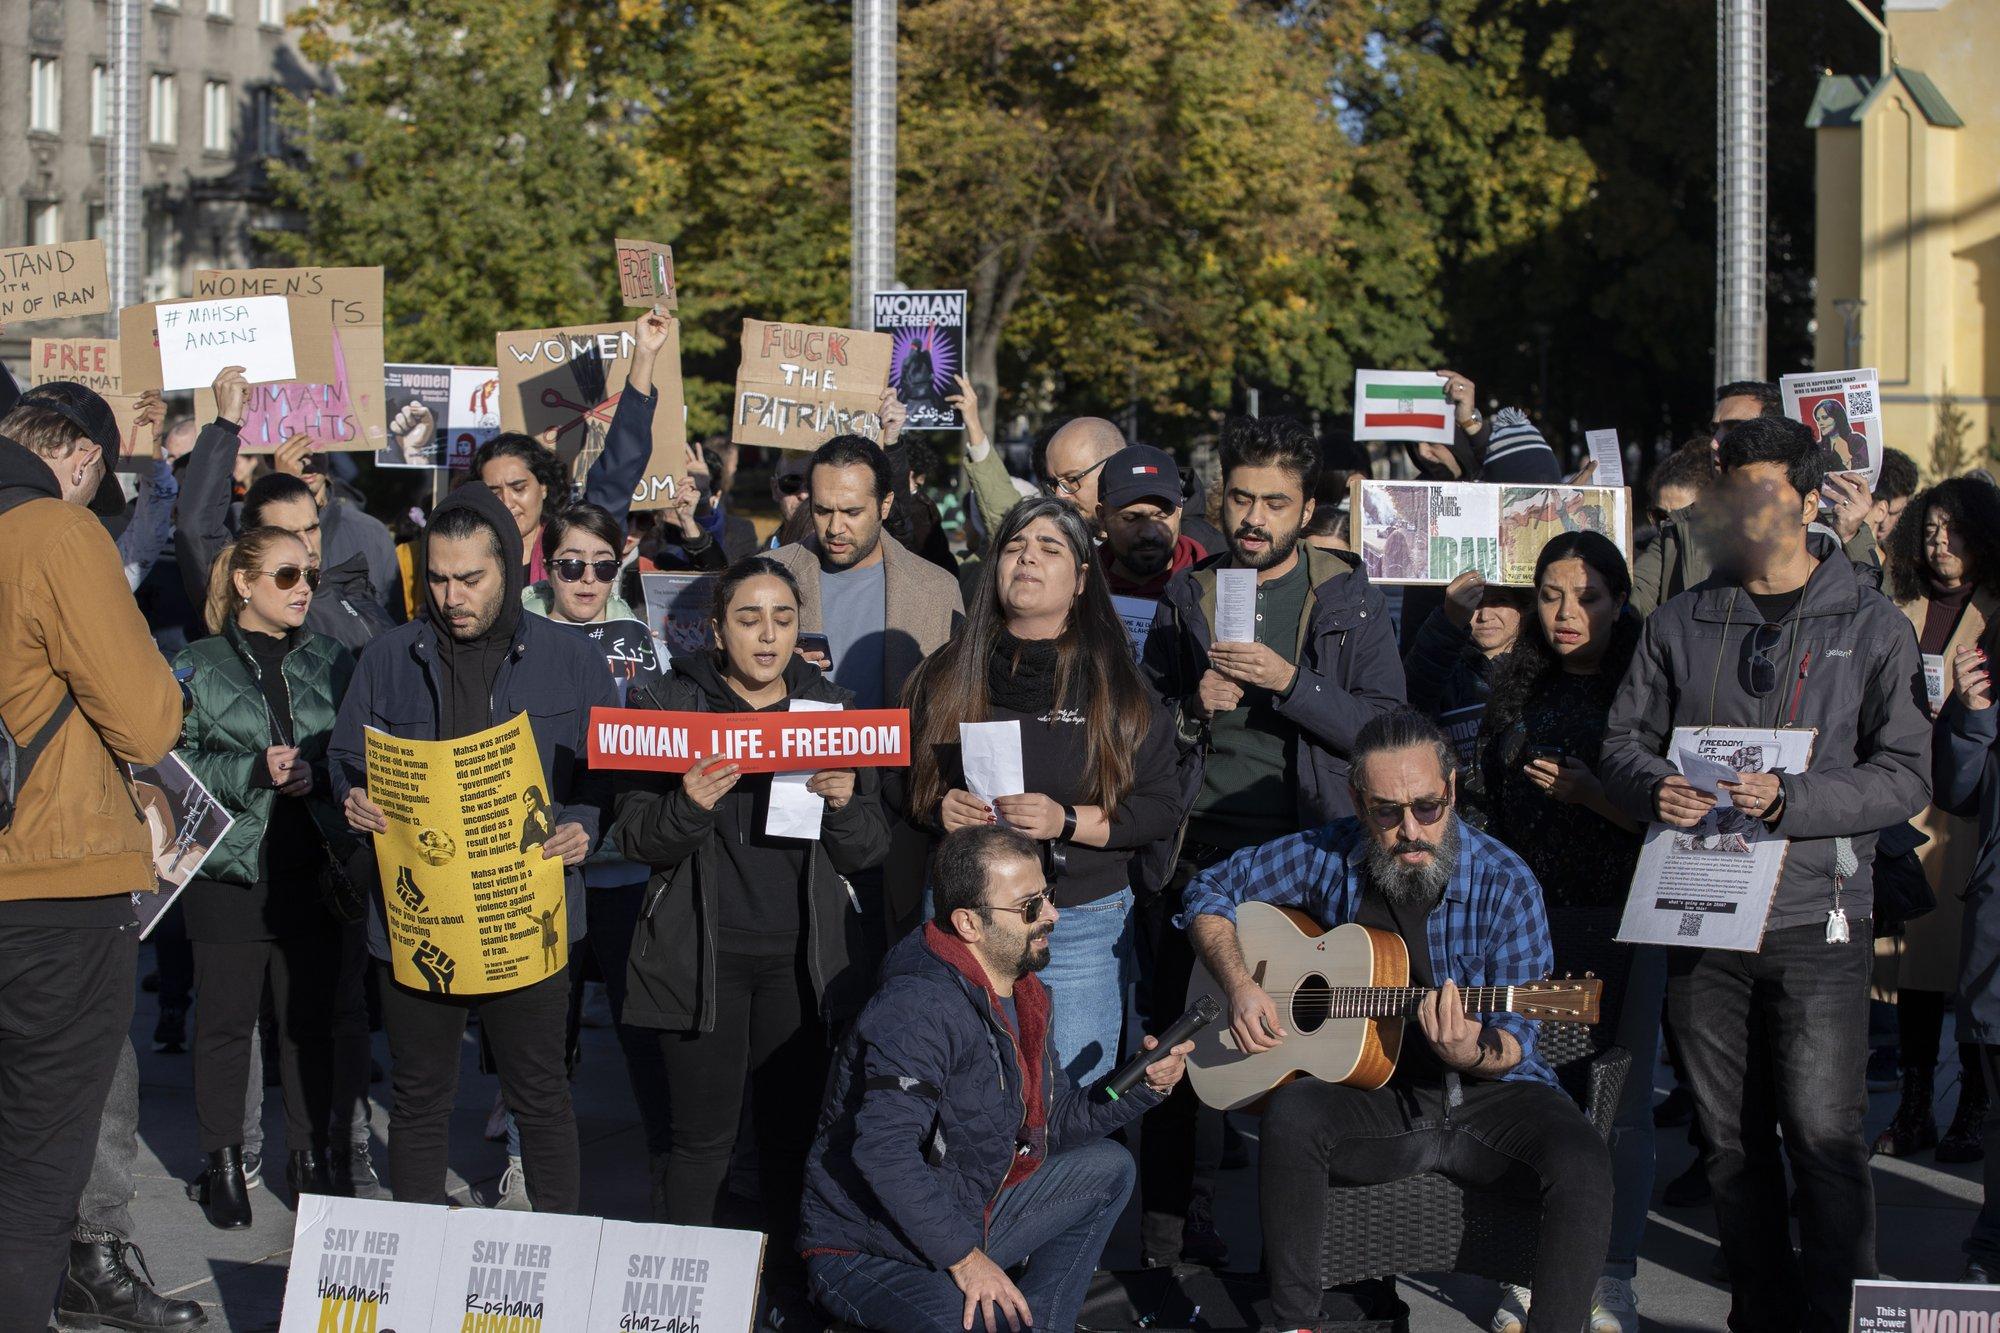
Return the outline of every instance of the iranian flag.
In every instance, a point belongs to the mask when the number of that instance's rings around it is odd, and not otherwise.
[[[1444,379],[1432,372],[1356,370],[1354,439],[1402,440],[1448,444],[1453,440],[1452,409],[1446,397]]]

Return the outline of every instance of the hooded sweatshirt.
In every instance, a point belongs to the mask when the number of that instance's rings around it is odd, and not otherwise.
[[[493,533],[500,547],[504,585],[494,623],[471,639],[457,640],[428,585],[427,569],[420,571],[419,585],[424,591],[423,613],[435,631],[440,672],[441,737],[448,739],[476,733],[493,724],[492,695],[499,669],[512,649],[514,632],[522,614],[523,566],[519,531],[495,491],[475,482],[459,486],[434,511],[430,525],[434,530],[442,517],[456,510],[469,510]],[[427,566],[430,544],[427,539],[421,546],[419,560]]]

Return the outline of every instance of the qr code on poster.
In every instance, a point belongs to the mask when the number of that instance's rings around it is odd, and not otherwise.
[[[1876,394],[1873,388],[1859,387],[1846,390],[1846,409],[1850,419],[1872,417],[1876,412]]]
[[[1678,929],[1678,936],[1684,938],[1693,938],[1699,936],[1702,924],[1702,913],[1690,911],[1681,913]]]

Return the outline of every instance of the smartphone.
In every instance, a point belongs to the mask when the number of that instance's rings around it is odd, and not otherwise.
[[[1562,747],[1543,744],[1530,746],[1527,753],[1530,760],[1548,759],[1559,765],[1563,763],[1567,757]]]
[[[833,659],[829,638],[824,633],[812,632],[801,632],[797,638],[797,649],[806,653],[817,653],[823,656],[826,664],[823,670],[830,672],[833,668]]]

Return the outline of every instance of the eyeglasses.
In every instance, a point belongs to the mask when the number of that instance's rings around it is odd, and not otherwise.
[[[775,481],[778,491],[785,496],[799,495],[807,490],[807,479],[803,473],[785,473],[778,476]]]
[[[1051,478],[1045,488],[1053,493],[1058,492],[1072,497],[1078,494],[1084,481],[1110,461],[1109,456],[1086,468],[1069,474],[1059,474]]]
[[[1749,665],[1749,686],[1752,693],[1759,697],[1767,696],[1777,689],[1779,682],[1779,665],[1772,656],[1782,638],[1782,626],[1767,622],[1756,627],[1749,637],[1750,660]]]
[[[612,559],[589,561],[573,558],[552,560],[551,566],[560,580],[566,583],[575,583],[581,581],[586,570],[590,571],[598,582],[609,584],[617,578],[619,562]]]
[[[1449,797],[1422,798],[1409,802],[1371,802],[1367,804],[1367,814],[1378,829],[1388,830],[1401,826],[1406,811],[1414,815],[1419,824],[1426,827],[1436,824],[1452,806]]]
[[[281,591],[288,591],[296,587],[302,576],[309,589],[316,590],[319,584],[320,572],[316,567],[302,567],[294,565],[283,565],[273,569],[259,571],[259,577],[268,576],[272,579],[276,588]]]
[[[1055,889],[1046,886],[1042,892],[1020,904],[1010,905],[980,904],[980,911],[1003,911],[1021,914],[1024,924],[1032,924],[1040,918],[1045,904],[1052,904]]]

